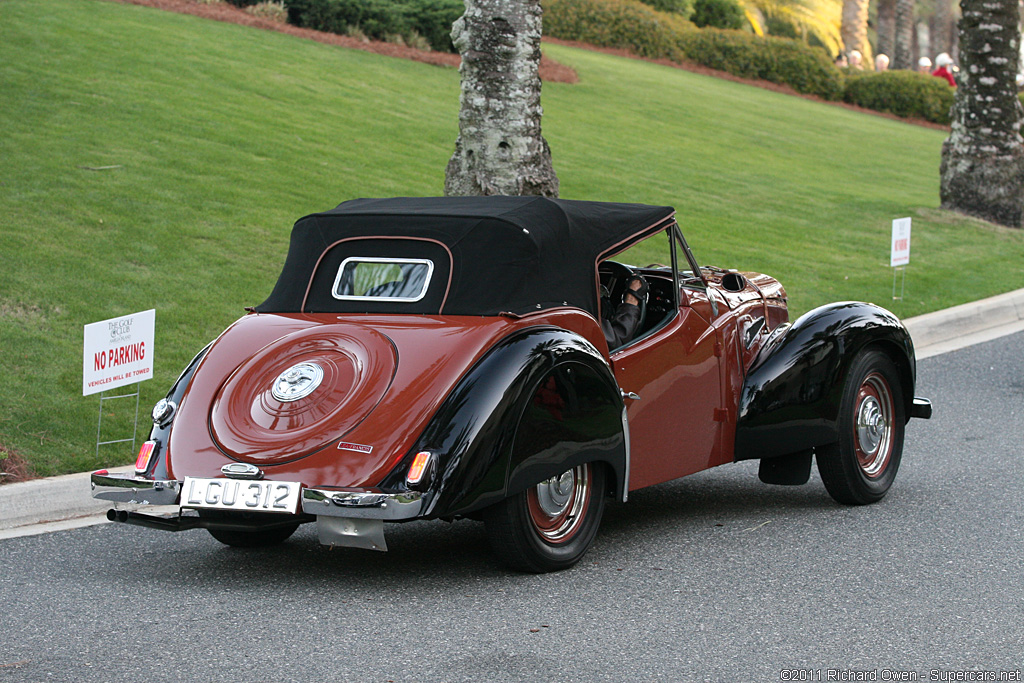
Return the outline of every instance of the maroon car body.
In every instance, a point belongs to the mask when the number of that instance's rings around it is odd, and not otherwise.
[[[110,519],[168,530],[202,527],[231,546],[283,542],[302,522],[315,522],[324,544],[385,549],[384,522],[467,517],[484,519],[496,553],[510,566],[530,571],[561,569],[578,562],[597,532],[605,499],[737,460],[760,458],[762,481],[779,484],[806,483],[815,454],[826,488],[840,503],[861,504],[879,500],[891,486],[900,462],[905,421],[930,416],[930,403],[914,397],[915,361],[910,337],[895,316],[871,304],[847,302],[821,307],[790,324],[784,289],[773,277],[698,266],[669,207],[512,197],[357,200],[297,221],[283,271],[270,297],[230,327],[195,358],[154,411],[154,428],[131,476],[93,473],[94,496],[117,502]],[[609,348],[599,321],[622,300],[628,280],[639,273],[650,287],[634,338],[619,348]],[[663,263],[636,269],[610,258],[646,238],[660,242]],[[137,511],[146,504],[178,506],[172,515]]]

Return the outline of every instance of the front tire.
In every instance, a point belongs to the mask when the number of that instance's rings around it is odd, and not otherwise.
[[[489,540],[495,553],[504,564],[519,571],[538,573],[562,570],[573,566],[584,556],[596,535],[604,509],[604,468],[598,463],[585,463],[506,499],[485,511],[484,519]]]
[[[839,431],[839,442],[818,448],[816,458],[819,472],[829,494],[838,502],[850,505],[862,505],[876,502],[885,496],[894,481],[901,461],[906,421],[902,389],[898,370],[890,358],[881,351],[868,349],[862,352],[854,359],[844,385],[837,424]]]

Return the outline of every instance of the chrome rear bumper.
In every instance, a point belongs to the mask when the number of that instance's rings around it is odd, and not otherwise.
[[[181,482],[172,480],[166,481],[141,479],[130,475],[110,473],[99,471],[91,474],[91,486],[94,498],[118,503],[161,506],[177,504],[180,497]]]
[[[419,515],[423,502],[421,492],[387,493],[373,489],[333,488],[303,488],[301,502],[302,513],[309,515],[395,521],[414,519]],[[128,475],[99,471],[91,474],[91,485],[94,498],[125,504],[162,506],[179,505],[183,482],[175,480],[150,480]]]

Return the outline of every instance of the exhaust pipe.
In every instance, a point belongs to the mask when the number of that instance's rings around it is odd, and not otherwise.
[[[108,520],[114,522],[140,526],[162,530],[176,532],[205,526],[198,517],[167,517],[144,514],[122,510],[111,509],[105,514]]]
[[[204,518],[196,516],[160,516],[122,510],[111,509],[106,512],[107,519],[114,522],[140,526],[167,531],[177,532],[197,528],[208,528],[247,531],[258,531],[287,526],[300,522],[313,521],[315,517],[306,515],[292,516],[271,522],[260,522],[255,524],[251,522]],[[273,515],[277,517],[286,517],[283,515]]]

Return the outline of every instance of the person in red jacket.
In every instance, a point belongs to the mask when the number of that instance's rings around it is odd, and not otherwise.
[[[930,75],[943,78],[953,87],[957,86],[953,73],[953,61],[949,54],[945,53],[941,53],[936,57],[935,64],[937,68]]]

